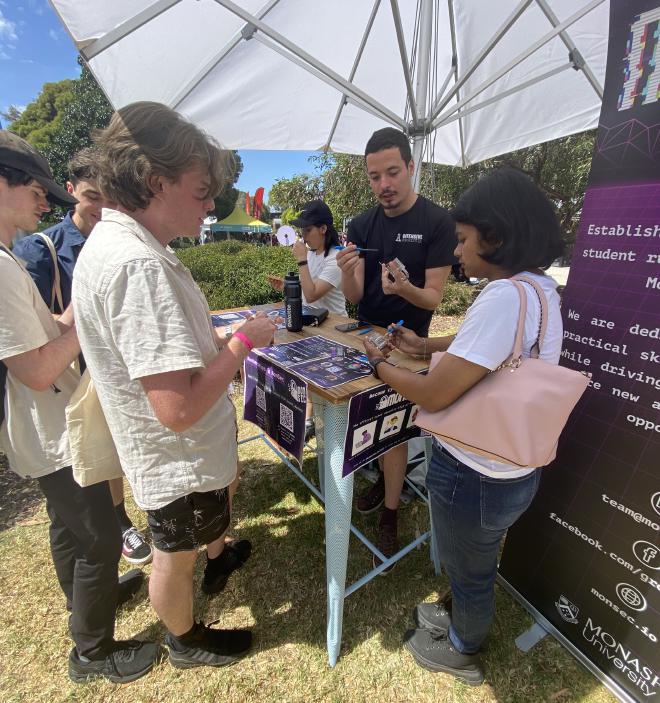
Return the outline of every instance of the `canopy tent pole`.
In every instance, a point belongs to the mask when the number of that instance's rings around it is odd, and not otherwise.
[[[563,22],[557,25],[549,32],[544,35],[499,70],[490,78],[479,85],[471,94],[464,98],[433,120],[432,125],[433,129],[446,121],[448,117],[462,109],[467,104],[507,73],[534,53],[556,36],[587,14],[605,0],[592,0],[590,2]]]
[[[249,23],[236,33],[214,57],[209,61],[188,81],[183,86],[176,94],[170,104],[171,109],[176,109],[183,101],[202,81],[233,49],[237,47],[244,38],[244,32],[249,25]],[[255,16],[262,20],[281,0],[270,0],[267,4],[258,11]]]
[[[575,44],[566,31],[562,31],[559,36],[565,44],[574,60],[574,67],[577,70],[582,70],[590,84],[591,84],[599,98],[603,100],[603,87],[598,81],[593,72],[580,53]],[[559,20],[550,7],[547,0],[535,0],[550,22],[555,27],[559,24]]]
[[[251,25],[254,31],[249,33],[244,31],[244,37],[249,39],[253,36],[261,42],[273,49],[277,46],[278,51],[295,63],[336,89],[353,98],[356,102],[365,104],[380,114],[381,118],[405,128],[405,122],[393,112],[374,98],[350,83],[336,72],[315,58],[272,28],[230,0],[214,0],[219,4]],[[257,29],[266,36],[253,35]],[[267,36],[274,44],[266,41]],[[283,52],[282,47],[287,53]]]
[[[410,105],[413,121],[415,124],[424,112],[418,107],[418,98],[413,90],[411,74],[407,53],[399,9],[397,0],[390,0],[392,13],[400,56],[406,87],[408,104]],[[419,93],[419,76],[418,74],[417,90]],[[422,33],[425,29],[424,25],[422,20]],[[420,0],[423,4],[428,0]],[[420,47],[423,42],[420,41]]]
[[[426,108],[428,89],[428,81],[432,39],[433,0],[420,0],[421,6],[419,15],[420,29],[418,52],[415,103],[412,107],[411,112],[413,116],[413,140],[412,155],[415,168],[413,176],[413,190],[418,191],[421,177],[424,141],[428,130],[428,123],[426,117]]]
[[[350,73],[348,78],[349,82],[353,82],[354,78],[365,48],[367,40],[371,32],[372,28],[381,0],[375,0],[372,11],[366,26]],[[329,150],[335,132],[344,107],[347,103],[347,95],[343,94],[323,151]]]
[[[454,76],[455,85],[459,83],[458,74],[458,56],[456,32],[454,7],[453,0],[448,0],[448,9],[450,21],[450,33],[452,45],[452,65]],[[460,152],[461,164],[464,168],[469,164],[465,154],[464,124],[462,119],[459,119],[458,123]],[[456,101],[460,101],[460,87],[455,90]],[[433,108],[430,110],[429,121],[431,125],[434,118]],[[437,94],[439,100],[445,89]]]

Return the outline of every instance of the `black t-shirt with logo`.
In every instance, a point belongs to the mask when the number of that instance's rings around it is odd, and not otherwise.
[[[348,241],[365,248],[376,248],[378,252],[363,252],[365,271],[363,296],[358,306],[359,319],[384,327],[403,318],[405,326],[426,337],[433,311],[419,308],[397,295],[387,295],[383,292],[381,280],[381,262],[387,263],[397,258],[401,260],[408,271],[411,283],[417,287],[424,288],[426,269],[450,266],[456,262],[453,252],[456,246],[455,224],[448,211],[419,195],[416,202],[407,212],[395,217],[388,217],[380,205],[359,215],[348,224]]]

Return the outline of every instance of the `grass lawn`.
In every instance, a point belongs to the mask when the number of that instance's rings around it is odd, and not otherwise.
[[[402,634],[411,625],[410,614],[417,601],[432,600],[448,586],[444,578],[435,578],[425,545],[403,559],[388,576],[375,579],[346,600],[341,657],[335,669],[328,669],[325,645],[325,555],[323,510],[300,482],[280,464],[264,444],[255,442],[242,447],[243,479],[235,505],[234,533],[253,542],[253,554],[249,562],[232,576],[224,593],[209,599],[196,589],[195,616],[207,622],[218,620],[221,627],[254,627],[255,647],[251,655],[231,668],[176,671],[165,660],[147,676],[125,687],[99,682],[81,686],[72,684],[67,677],[67,658],[70,647],[63,597],[57,584],[48,549],[47,518],[36,484],[15,479],[4,464],[0,469],[0,702],[73,701],[132,703],[151,701],[230,702],[389,701],[491,703],[571,702],[602,703],[616,700],[550,636],[524,656],[512,641],[533,621],[502,589],[497,588],[497,613],[486,658],[487,680],[482,687],[470,688],[445,675],[434,675],[419,668],[401,646]],[[146,586],[117,618],[117,637],[163,638],[163,630],[148,602]],[[402,538],[411,537],[427,528],[428,515],[420,502],[401,509]],[[370,553],[352,537],[347,580],[352,583],[370,568]],[[356,524],[373,538],[377,517],[354,514]],[[128,500],[130,514],[138,526],[145,527],[144,515]],[[315,455],[306,453],[305,472],[314,477]],[[240,422],[241,436],[253,433],[253,427]],[[195,581],[201,578],[201,558]],[[356,494],[363,486],[356,478]]]

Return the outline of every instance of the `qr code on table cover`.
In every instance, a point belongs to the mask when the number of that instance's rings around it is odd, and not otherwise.
[[[264,411],[266,411],[266,397],[264,389],[256,387],[256,405]]]
[[[294,419],[292,410],[284,404],[280,404],[280,425],[291,432],[295,431],[294,430]]]

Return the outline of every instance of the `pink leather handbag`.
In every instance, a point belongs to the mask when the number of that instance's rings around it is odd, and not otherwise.
[[[538,358],[544,339],[548,318],[547,302],[542,288],[534,281],[525,277],[510,279],[518,291],[521,303],[517,330],[512,353],[502,365],[490,373],[447,408],[433,413],[420,409],[415,424],[439,438],[459,447],[495,460],[524,468],[544,467],[555,458],[558,440],[570,414],[589,384],[589,375],[544,361]],[[519,281],[533,285],[541,304],[541,322],[538,338],[532,350],[532,358],[522,358],[522,345],[527,303],[524,287]],[[430,368],[435,366],[445,352],[433,353]]]

